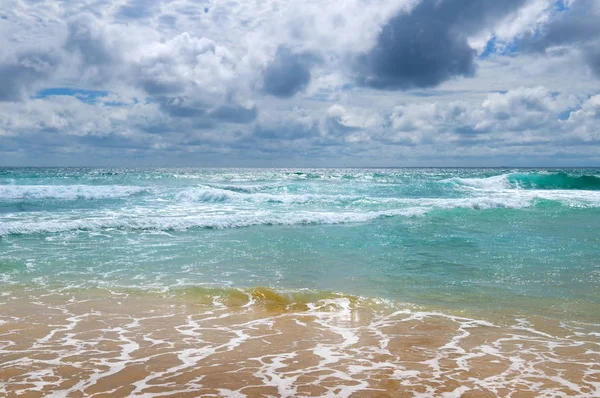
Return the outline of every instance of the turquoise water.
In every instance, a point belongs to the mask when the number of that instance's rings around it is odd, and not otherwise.
[[[600,300],[600,169],[148,169],[0,168],[0,285],[34,285],[50,289],[66,287],[97,287],[171,290],[188,286],[225,287],[267,286],[283,290],[310,289],[332,291],[442,307],[490,310],[501,309],[562,316],[595,316]]]

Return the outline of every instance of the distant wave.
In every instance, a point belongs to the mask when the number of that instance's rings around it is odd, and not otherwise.
[[[240,196],[238,193],[216,188],[206,187],[196,187],[192,188],[187,188],[182,191],[176,193],[174,196],[176,201],[199,202],[206,202],[215,203],[228,201]]]
[[[0,235],[48,233],[62,232],[75,230],[92,231],[107,229],[160,230],[184,230],[195,228],[223,229],[259,225],[309,225],[355,223],[365,222],[383,217],[404,216],[416,216],[424,214],[426,210],[419,208],[411,208],[386,211],[370,212],[309,212],[275,213],[261,212],[212,215],[174,216],[129,217],[124,214],[117,217],[100,217],[71,220],[58,219],[52,220],[8,221],[0,224]]]
[[[451,181],[461,185],[473,188],[491,190],[516,189],[560,190],[600,190],[600,176],[592,175],[570,175],[564,172],[557,173],[513,173],[484,178],[453,178]]]
[[[142,212],[135,216],[127,209],[122,209],[117,212],[98,213],[92,217],[73,219],[58,215],[52,218],[46,218],[34,213],[25,219],[0,222],[0,235],[50,233],[54,233],[79,230],[84,231],[96,231],[106,229],[141,230],[180,231],[196,228],[223,229],[246,227],[261,225],[320,225],[370,222],[377,219],[400,216],[405,217],[422,216],[434,210],[470,209],[475,210],[504,209],[519,209],[532,206],[540,199],[563,201],[569,206],[569,196],[560,196],[550,195],[546,198],[538,195],[504,195],[496,197],[462,198],[454,199],[429,199],[407,200],[403,207],[372,211],[367,211],[357,208],[350,211],[301,211],[295,208],[285,212],[256,209],[254,212],[247,209],[225,213],[208,213],[200,211],[192,205],[188,207],[170,206],[146,214]],[[600,206],[600,196],[589,202],[592,207]],[[575,207],[587,207],[584,202],[576,202]]]
[[[558,173],[517,173],[508,175],[508,181],[512,184],[520,188],[547,189],[563,189],[586,190],[600,190],[600,177],[592,175],[573,176],[563,172]]]
[[[245,190],[241,189],[237,190],[226,188],[207,186],[200,186],[198,187],[188,188],[175,194],[175,198],[177,201],[218,203],[219,202],[242,202],[265,203],[283,203],[292,204],[315,203],[343,204],[364,199],[364,197],[348,195],[305,194],[271,193],[257,192],[251,189]]]
[[[569,205],[596,207],[600,205],[600,192],[594,192],[555,190],[520,190],[518,194],[511,190],[505,176],[490,177],[492,178],[464,180],[463,185],[487,191],[496,191],[491,194],[487,192],[481,192],[475,196],[460,198],[418,198],[386,196],[369,196],[334,194],[322,194],[308,193],[304,194],[270,193],[257,192],[253,193],[244,193],[209,187],[194,187],[178,192],[173,196],[178,203],[219,203],[223,202],[236,203],[304,205],[329,205],[356,208],[363,206],[384,207],[410,206],[440,208],[467,208],[478,209],[501,208],[522,208],[532,205],[532,201],[539,200],[557,201]]]
[[[102,185],[0,185],[0,205],[12,210],[11,202],[33,202],[42,206],[31,206],[24,211],[0,214],[0,236],[19,234],[55,233],[70,231],[95,231],[108,229],[165,231],[198,228],[224,229],[266,225],[307,225],[355,223],[364,223],[383,218],[420,216],[433,212],[451,212],[456,209],[475,210],[542,208],[600,208],[600,189],[594,189],[600,177],[592,175],[573,175],[541,172],[537,173],[512,173],[480,178],[460,178],[428,180],[426,190],[413,192],[404,185],[373,185],[371,189],[343,183],[334,186],[329,182],[300,187],[295,183],[288,188],[294,193],[288,193],[285,185],[279,182],[262,185],[238,185],[234,183],[181,185],[175,184],[144,186]],[[74,200],[122,199],[131,197],[135,199],[102,203],[90,210],[89,206],[72,206]],[[57,212],[53,200],[65,201]],[[49,200],[50,206],[43,207],[44,200]]]
[[[253,193],[262,191],[278,187],[281,185],[266,184],[258,185],[240,185],[218,184],[209,184],[208,187],[241,193]]]
[[[144,187],[130,186],[104,185],[100,186],[86,185],[0,185],[0,200],[38,200],[47,199],[76,200],[111,199],[128,197],[139,194],[146,191]]]

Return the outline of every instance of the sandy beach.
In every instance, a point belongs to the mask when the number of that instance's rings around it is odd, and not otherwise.
[[[0,393],[8,397],[69,396],[119,397],[136,396],[200,396],[251,397],[284,396],[388,397],[437,396],[487,397],[595,396],[600,393],[600,325],[563,322],[541,317],[522,319],[502,315],[493,320],[476,319],[417,307],[395,306],[391,303],[336,295],[314,301],[307,297],[295,298],[263,288],[215,295],[171,295],[99,290],[50,292],[16,290],[4,292],[0,299],[3,310],[0,316]]]

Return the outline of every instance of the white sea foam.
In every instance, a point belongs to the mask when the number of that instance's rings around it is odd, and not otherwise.
[[[462,186],[470,188],[491,191],[500,191],[512,188],[508,178],[510,174],[504,174],[495,176],[483,178],[453,178],[448,180]]]
[[[52,199],[71,200],[84,199],[88,200],[95,199],[111,199],[128,197],[148,190],[144,187],[132,186],[106,185],[97,186],[91,185],[0,185],[0,200],[33,200]]]
[[[368,211],[360,201],[336,206],[335,211],[326,211],[320,206],[313,209],[312,205],[321,203],[335,204],[336,200],[344,201],[349,198],[324,195],[276,195],[259,193],[247,194],[225,191],[213,188],[192,191],[202,196],[206,203],[201,206],[183,199],[174,203],[162,203],[152,206],[140,206],[81,212],[55,213],[37,212],[11,213],[0,216],[0,235],[20,234],[53,233],[78,230],[95,231],[106,229],[127,229],[156,231],[185,230],[192,228],[206,228],[221,229],[265,225],[301,225],[363,223],[381,218],[422,216],[434,210],[469,209],[478,210],[501,209],[520,209],[533,206],[541,200],[552,201],[571,207],[600,207],[600,191],[550,190],[510,190],[463,198],[369,198],[371,205]],[[277,200],[285,206],[264,207],[261,202]],[[303,208],[287,206],[296,203],[304,201],[311,201],[309,207]]]
[[[469,196],[457,198],[419,198],[384,196],[367,196],[336,194],[319,194],[313,193],[293,194],[285,193],[239,192],[218,188],[205,186],[189,188],[175,194],[175,199],[181,202],[244,203],[265,204],[265,203],[330,205],[358,207],[362,205],[379,206],[409,205],[414,206],[429,206],[435,208],[469,208],[478,209],[501,208],[522,208],[531,206],[535,200],[541,199],[560,202],[564,204],[596,207],[600,205],[600,191],[568,190],[549,189],[539,190],[520,190],[509,186],[505,175],[482,179],[464,179],[468,182],[464,186],[470,188],[476,188]]]
[[[279,395],[288,397],[302,395],[305,388],[311,386],[323,389],[320,396],[347,397],[364,392],[389,392],[399,388],[415,396],[438,396],[455,397],[469,391],[499,395],[523,393],[532,393],[538,396],[596,396],[600,391],[597,375],[597,336],[593,335],[594,325],[578,325],[576,330],[587,331],[582,336],[572,335],[572,327],[562,322],[558,331],[564,330],[563,337],[536,329],[527,319],[518,319],[512,327],[502,327],[486,321],[423,310],[363,307],[364,299],[332,298],[310,303],[308,311],[255,316],[249,306],[236,310],[221,305],[200,309],[176,305],[156,313],[148,308],[135,313],[119,310],[122,298],[99,296],[96,301],[99,306],[108,299],[119,303],[118,307],[106,306],[104,310],[82,313],[77,310],[84,301],[72,300],[67,294],[64,304],[57,304],[55,295],[51,306],[42,303],[31,309],[39,320],[48,315],[53,321],[46,325],[47,332],[31,340],[31,347],[13,345],[11,340],[18,340],[19,334],[6,334],[0,348],[0,354],[12,358],[0,363],[0,369],[27,369],[12,381],[23,394],[43,389],[58,396],[80,393],[89,394],[95,389],[103,392],[118,391],[113,376],[134,367],[146,369],[137,379],[122,381],[131,385],[129,395],[158,396],[185,394],[208,394],[217,380],[221,396],[248,396],[248,388],[269,387]],[[442,345],[409,346],[404,340],[420,336],[424,333],[444,339]],[[249,382],[231,381],[226,375],[235,373],[254,377]],[[0,324],[18,326],[23,320],[2,316]],[[213,366],[235,367],[216,375]],[[76,370],[72,375],[59,371],[66,364]],[[492,370],[481,369],[481,364],[503,364]],[[7,393],[8,383],[0,383],[0,393]],[[569,350],[588,347],[585,355]],[[96,307],[93,300],[82,308]],[[393,380],[399,384],[376,384]],[[572,375],[559,369],[573,369]],[[306,340],[296,340],[306,332]],[[435,325],[443,325],[440,331],[435,331]],[[488,375],[477,377],[480,371]],[[174,356],[176,361],[165,360]]]
[[[370,221],[381,217],[404,216],[408,217],[423,215],[426,210],[421,208],[409,208],[386,211],[368,212],[307,212],[277,213],[265,211],[239,212],[232,214],[198,215],[168,214],[161,216],[143,216],[133,217],[127,212],[122,214],[102,215],[88,218],[66,219],[55,218],[51,219],[44,219],[34,218],[29,220],[5,221],[0,224],[0,235],[46,233],[53,233],[74,230],[96,231],[106,229],[177,230],[184,230],[192,228],[207,228],[220,229],[251,226],[256,225],[303,225],[326,224],[358,223]]]
[[[227,184],[211,183],[213,184],[208,185],[209,187],[236,192],[249,193],[253,193],[282,187],[282,184],[239,184],[235,185]]]
[[[294,204],[306,204],[310,203],[319,204],[341,204],[349,202],[362,200],[364,197],[353,195],[342,195],[312,194],[308,193],[304,194],[270,193],[247,191],[238,191],[222,188],[207,186],[201,186],[186,189],[175,194],[176,201],[191,202],[209,202],[216,203],[221,202],[254,203],[258,204],[271,203]],[[368,198],[374,201],[379,201],[384,203],[395,198]]]
[[[534,206],[540,200],[554,201],[572,207],[600,207],[600,191],[554,190],[527,190],[505,189],[479,192],[472,196],[456,198],[415,198],[345,195],[319,194],[301,194],[243,193],[203,187],[183,190],[175,195],[178,204],[191,206],[198,202],[233,205],[253,205],[257,206],[266,204],[277,205],[335,206],[342,209],[372,212],[378,208],[382,213],[410,207],[429,210],[436,209],[444,209],[463,208],[479,210],[499,208],[518,209]],[[294,211],[293,207],[287,210]],[[256,211],[261,211],[259,206]]]
[[[205,187],[207,188],[188,188],[175,194],[175,199],[178,201],[186,201],[190,202],[194,201],[199,202],[222,202],[242,197],[243,196],[235,192],[232,192],[217,188]]]

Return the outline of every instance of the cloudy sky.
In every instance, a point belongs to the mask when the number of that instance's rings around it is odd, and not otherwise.
[[[600,0],[260,0],[122,0],[0,0],[0,165],[237,166],[407,166],[600,165]]]

